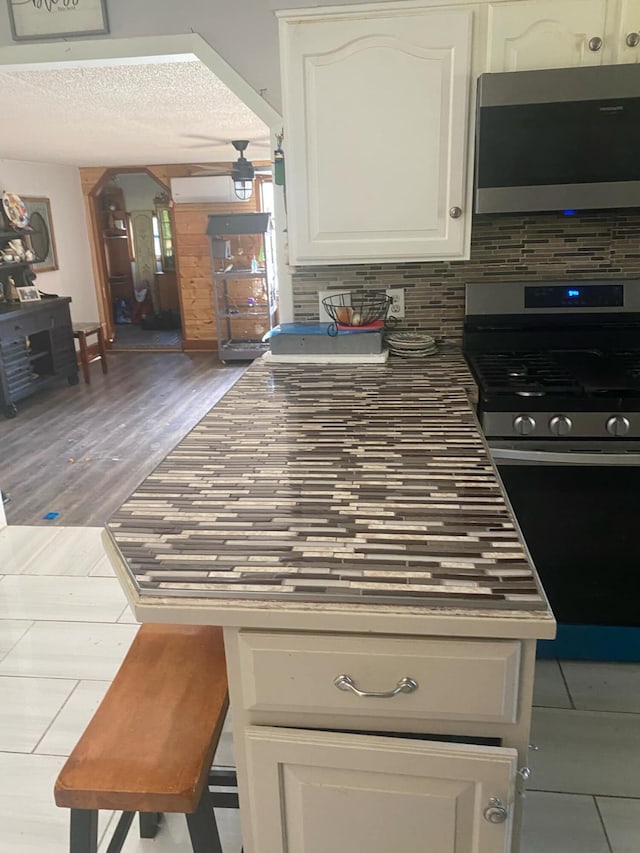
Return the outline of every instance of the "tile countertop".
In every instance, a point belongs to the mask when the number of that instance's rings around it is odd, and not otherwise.
[[[474,383],[459,352],[452,347],[424,360],[391,359],[386,365],[284,365],[258,360],[137,489],[110,520],[104,539],[112,562],[138,617],[143,620],[204,622],[249,627],[367,630],[414,633],[435,633],[483,636],[552,637],[556,626],[510,514],[468,398]]]

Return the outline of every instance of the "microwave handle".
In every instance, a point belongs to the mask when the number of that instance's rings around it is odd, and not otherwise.
[[[640,453],[612,453],[608,452],[552,451],[529,450],[514,448],[490,448],[491,456],[496,463],[502,463],[517,462],[533,464],[594,465],[607,466],[612,465],[621,466],[640,466]]]

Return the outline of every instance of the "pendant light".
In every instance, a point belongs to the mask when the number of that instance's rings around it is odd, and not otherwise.
[[[244,156],[244,151],[249,144],[248,140],[237,140],[232,142],[233,147],[238,151],[240,155],[238,160],[233,164],[231,175],[234,185],[234,191],[237,198],[242,201],[246,201],[251,198],[253,190],[253,182],[255,171],[253,165]]]

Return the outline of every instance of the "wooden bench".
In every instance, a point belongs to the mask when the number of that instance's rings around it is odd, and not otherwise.
[[[54,789],[56,805],[71,809],[70,853],[97,853],[98,810],[123,810],[107,853],[120,851],[136,812],[140,813],[140,837],[155,837],[161,812],[185,813],[194,853],[222,853],[213,806],[237,807],[237,795],[220,794],[217,802],[208,784],[236,785],[233,769],[209,774],[229,703],[222,631],[217,627],[145,624],[139,630],[119,670],[100,705],[58,776]]]

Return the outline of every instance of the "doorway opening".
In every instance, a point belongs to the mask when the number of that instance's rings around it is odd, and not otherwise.
[[[177,282],[174,231],[168,188],[145,169],[119,171],[115,168],[107,170],[92,194],[94,220],[99,238],[102,287],[101,292],[108,335],[113,350],[182,350],[181,314]]]

